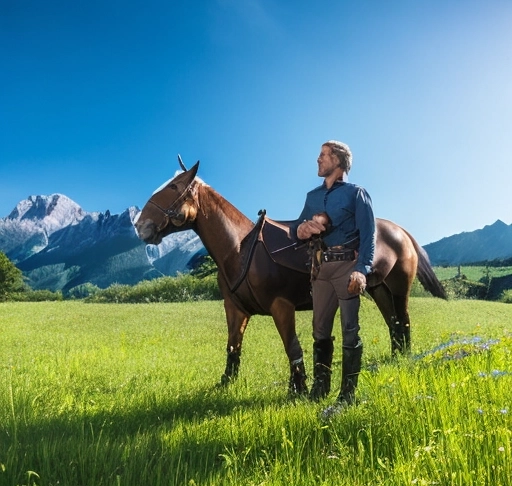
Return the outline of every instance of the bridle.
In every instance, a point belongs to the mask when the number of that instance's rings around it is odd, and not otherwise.
[[[177,210],[177,208],[186,198],[191,188],[195,181],[194,177],[186,187],[180,196],[166,209],[161,206],[150,198],[148,202],[155,206],[159,210],[165,215],[165,219],[161,225],[157,227],[157,232],[159,232],[166,228],[169,223],[171,219],[175,219],[181,214]],[[181,168],[184,172],[187,172],[187,169],[182,160],[180,154],[178,154],[178,161]],[[200,161],[198,161],[195,167],[197,167]],[[164,190],[169,186],[165,186],[167,187],[162,190]],[[169,185],[172,183],[171,181]],[[193,170],[194,168],[190,169]]]
[[[179,197],[166,209],[161,206],[150,198],[148,201],[165,215],[165,218],[162,224],[157,227],[157,232],[161,231],[168,225],[170,220],[179,217],[180,213],[177,209],[182,203],[186,198],[195,180],[192,180],[187,186]]]

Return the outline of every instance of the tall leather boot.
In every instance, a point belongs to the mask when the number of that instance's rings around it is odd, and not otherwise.
[[[343,347],[342,364],[342,371],[341,390],[336,402],[346,405],[351,405],[355,399],[355,391],[358,383],[358,379],[361,368],[363,345],[362,341],[359,341],[355,348]]]
[[[332,359],[334,347],[332,338],[315,341],[313,345],[313,351],[314,367],[313,371],[314,381],[309,398],[314,401],[318,401],[329,394],[331,385],[331,371]]]

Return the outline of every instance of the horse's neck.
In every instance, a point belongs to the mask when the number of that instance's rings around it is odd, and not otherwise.
[[[254,226],[252,222],[228,201],[210,187],[205,184],[200,184],[197,193],[198,211],[196,221],[196,231],[209,253],[219,266],[225,261],[228,256],[239,253],[240,245],[242,240]]]

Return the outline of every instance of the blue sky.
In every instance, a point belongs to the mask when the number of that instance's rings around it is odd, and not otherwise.
[[[336,138],[350,144],[354,158],[349,180],[366,188],[372,197],[376,216],[395,221],[411,232],[422,245],[457,233],[478,229],[499,219],[512,224],[512,2],[505,0],[328,1],[292,0],[98,1],[49,1],[0,0],[0,217],[6,217],[20,200],[35,194],[64,193],[88,211],[120,212],[132,205],[142,206],[155,188],[175,173],[179,152],[188,166],[201,159],[199,176],[253,220],[262,207],[274,219],[295,219],[301,211],[306,192],[321,182],[316,173],[316,159],[323,141]]]

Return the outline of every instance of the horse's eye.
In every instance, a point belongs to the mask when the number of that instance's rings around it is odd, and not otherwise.
[[[169,186],[169,188],[173,190],[177,190],[177,185],[173,183],[172,182]]]

